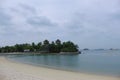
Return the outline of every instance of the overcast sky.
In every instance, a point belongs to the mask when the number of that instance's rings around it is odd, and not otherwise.
[[[67,41],[69,40],[79,45],[80,48],[120,48],[120,0],[0,0],[0,46],[11,45],[13,45],[17,43],[35,42],[39,42],[44,40],[47,39],[51,41],[53,40],[60,39],[63,41]]]

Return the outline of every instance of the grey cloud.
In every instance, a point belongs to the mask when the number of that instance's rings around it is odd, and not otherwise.
[[[110,20],[115,20],[120,22],[120,10],[119,12],[109,15],[110,16],[111,16]]]
[[[11,15],[7,13],[5,9],[0,7],[0,36],[6,37],[4,36],[7,35],[5,34],[10,35],[10,33],[11,33],[13,29],[12,28],[13,22],[12,24],[12,19]]]
[[[59,0],[57,1],[53,0],[51,1],[47,0],[43,1],[39,0],[32,1],[34,0],[27,0],[23,1],[21,0],[15,1],[17,0],[11,0],[11,2],[9,5],[9,0],[7,0],[7,5],[4,4],[4,7],[8,5],[8,6],[12,6],[6,8],[8,9],[12,7],[11,11],[7,13],[3,11],[0,11],[0,28],[1,32],[0,37],[3,40],[8,40],[8,42],[10,42],[9,40],[13,39],[15,39],[11,41],[18,43],[16,42],[34,41],[39,41],[40,39],[44,39],[46,38],[51,39],[60,38],[64,40],[72,40],[76,42],[82,47],[99,48],[99,47],[103,48],[112,47],[120,47],[119,45],[120,37],[119,39],[120,31],[119,33],[120,27],[120,9],[120,5],[118,5],[118,0],[74,0],[76,1],[68,0]],[[12,15],[12,26],[8,26],[11,24],[11,16],[9,15]],[[13,6],[14,1],[16,5],[13,8]],[[8,25],[7,27],[2,27],[6,25]],[[39,11],[40,7],[42,11]],[[57,23],[53,22],[55,21],[59,23]],[[2,38],[1,36],[2,34],[3,36]],[[62,24],[57,24],[60,23]],[[113,44],[115,43],[116,45]]]
[[[33,26],[39,26],[43,27],[48,26],[55,26],[56,24],[57,23],[53,23],[51,20],[44,16],[37,16],[39,17],[35,16],[37,17],[31,17],[27,19],[27,23]]]
[[[0,6],[4,3],[2,2],[6,0],[0,0]]]
[[[10,15],[6,13],[5,12],[2,8],[0,8],[1,12],[0,10],[0,25],[3,26],[9,26],[13,23],[11,23],[11,19],[12,19]]]
[[[33,13],[37,12],[36,11],[35,8],[29,5],[23,4],[19,4],[19,6],[25,10],[29,11]]]
[[[35,26],[39,26],[43,27],[47,26],[45,27],[50,26],[57,26],[57,23],[55,23],[45,16],[44,16],[39,13],[38,15],[36,8],[33,7],[29,5],[23,4],[22,3],[20,4],[15,8],[11,8],[11,11],[16,12],[16,14],[21,14],[21,17],[26,21],[23,23],[28,24],[34,27]]]
[[[76,13],[72,16],[70,17],[72,18],[63,25],[66,29],[66,33],[69,35],[73,35],[77,34],[75,35],[79,34],[83,33],[82,34],[86,32],[88,29],[88,24],[90,27],[89,22],[90,21],[88,21],[86,16],[85,15],[80,13],[81,14],[78,13]],[[87,23],[87,27],[86,25]]]
[[[114,11],[109,9],[108,7],[109,11],[103,11],[105,12],[99,13],[95,11],[97,10],[90,11],[92,12],[87,12],[81,11],[80,13],[74,14],[76,16],[72,16],[73,18],[72,17],[70,21],[68,21],[67,26],[64,27],[67,27],[66,32],[66,38],[70,39],[72,35],[72,39],[83,46],[89,47],[93,48],[97,46],[98,47],[104,47],[104,48],[108,47],[107,44],[109,44],[112,46],[111,42],[115,43],[115,44],[117,43],[113,41],[117,41],[120,40],[120,38],[116,37],[120,35],[120,31],[119,33],[120,27],[119,28],[120,22],[120,18],[119,13],[120,11],[111,12]],[[103,10],[98,8],[96,8],[101,11]],[[77,40],[75,39],[79,39],[79,41]],[[103,45],[105,45],[106,43],[106,46]],[[117,44],[116,47],[118,46]],[[92,45],[94,46],[91,46]],[[115,45],[114,46],[115,48]]]
[[[36,10],[33,6],[20,3],[21,4],[19,4],[13,8],[12,6],[11,11],[21,15],[22,16],[27,17],[28,16],[37,15],[37,14]]]

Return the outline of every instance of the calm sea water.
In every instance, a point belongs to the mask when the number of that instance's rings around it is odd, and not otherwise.
[[[53,68],[68,70],[80,72],[90,73],[97,74],[107,75],[120,76],[120,50],[93,50],[89,51],[83,51],[82,54],[78,55],[20,55],[14,56],[10,56],[9,55],[10,59],[22,62],[22,63],[26,63],[38,66],[43,66]]]

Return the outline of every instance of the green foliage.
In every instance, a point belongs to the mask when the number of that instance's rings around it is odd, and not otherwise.
[[[49,45],[49,41],[47,40],[45,40],[43,41],[44,45]]]
[[[77,48],[79,47],[76,45],[74,45],[74,43],[70,41],[67,42],[65,42],[64,41],[63,46],[61,50],[61,52],[77,52],[79,50]]]
[[[27,44],[17,44],[13,46],[9,46],[1,47],[0,49],[0,53],[17,52],[26,52],[24,51],[33,52],[37,52],[35,51],[40,52],[54,53],[67,52],[78,52],[79,50],[78,51],[78,46],[74,44],[74,43],[70,41],[64,42],[63,43],[58,39],[54,42],[53,40],[51,43],[47,40],[45,40],[42,42],[40,42],[36,44],[34,42],[30,44],[26,43]]]

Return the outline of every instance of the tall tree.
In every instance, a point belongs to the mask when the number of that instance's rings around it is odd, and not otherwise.
[[[43,41],[44,45],[49,45],[49,41],[47,40],[45,40]]]
[[[60,52],[62,47],[61,42],[58,38],[56,41],[56,45],[55,50],[58,54]]]
[[[61,45],[61,42],[58,38],[56,41],[56,45]]]

